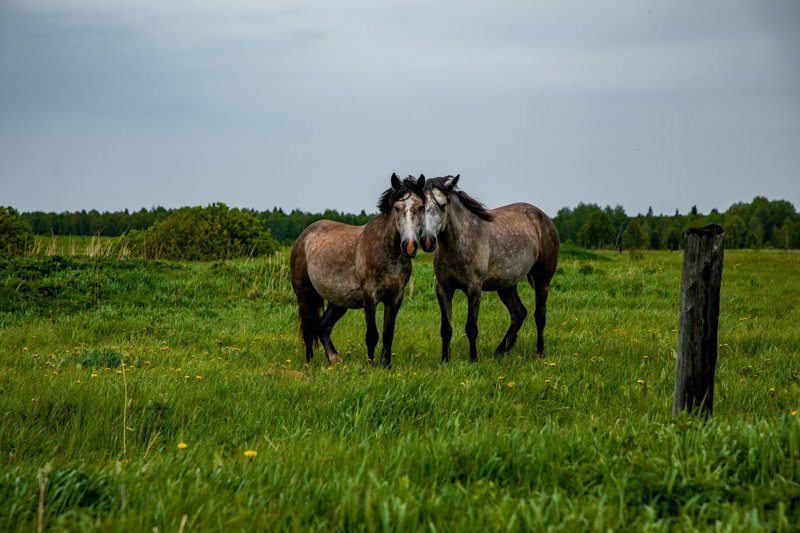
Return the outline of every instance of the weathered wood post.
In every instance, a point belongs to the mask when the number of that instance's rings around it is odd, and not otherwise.
[[[681,292],[681,296],[673,409],[673,416],[684,410],[697,412],[706,418],[712,415],[714,382],[718,344],[718,325],[720,302],[720,290],[723,265],[723,247],[724,231],[722,227],[713,224],[702,228],[691,228],[684,235],[684,253]]]

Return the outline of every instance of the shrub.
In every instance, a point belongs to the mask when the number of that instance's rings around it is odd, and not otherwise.
[[[5,256],[22,255],[33,242],[33,233],[30,225],[25,219],[21,217],[18,211],[11,207],[0,206],[0,256]]]
[[[131,231],[126,238],[126,243],[134,255],[152,258],[160,258],[182,260],[219,260],[239,257],[268,255],[274,252],[277,247],[269,231],[263,228],[257,218],[252,213],[228,208],[224,203],[218,203],[203,207],[189,207],[178,209],[145,231]]]

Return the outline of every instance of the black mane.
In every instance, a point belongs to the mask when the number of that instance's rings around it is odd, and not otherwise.
[[[452,176],[446,176],[428,179],[425,184],[425,189],[438,189],[446,195],[455,194],[465,208],[483,220],[487,221],[491,221],[495,218],[488,210],[484,204],[473,198],[463,191],[459,189],[454,189],[450,192],[445,185],[446,181],[454,177]]]
[[[377,204],[380,213],[387,213],[391,210],[394,203],[405,196],[408,193],[420,195],[417,191],[417,179],[413,176],[408,176],[402,180],[401,185],[397,190],[390,188],[382,193]]]

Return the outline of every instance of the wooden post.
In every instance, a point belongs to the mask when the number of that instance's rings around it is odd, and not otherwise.
[[[684,235],[684,252],[677,354],[673,408],[673,416],[684,410],[698,413],[707,418],[712,415],[714,382],[718,344],[718,325],[720,301],[720,291],[723,263],[723,249],[724,229],[717,225],[710,225],[705,227],[689,229]]]

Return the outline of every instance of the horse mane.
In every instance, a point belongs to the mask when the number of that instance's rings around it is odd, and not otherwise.
[[[394,203],[405,196],[408,193],[417,194],[419,197],[419,192],[417,190],[417,178],[410,175],[403,179],[400,187],[396,190],[390,188],[383,192],[378,201],[377,206],[381,214],[382,213],[387,213],[391,210]]]
[[[459,189],[448,190],[445,184],[447,180],[453,178],[453,176],[444,176],[430,179],[426,181],[425,188],[435,188],[447,195],[454,194],[466,209],[477,216],[481,219],[487,221],[492,221],[495,217],[489,211],[484,204],[470,196],[465,192]]]

